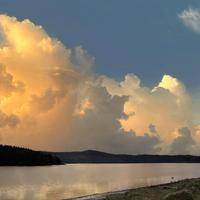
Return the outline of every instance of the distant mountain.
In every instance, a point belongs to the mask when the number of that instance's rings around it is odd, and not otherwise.
[[[87,150],[89,151],[75,152],[61,152],[51,153],[54,155],[60,158],[60,160],[64,163],[200,163],[200,156],[184,155],[135,155],[117,154],[113,154],[102,152],[91,150]]]
[[[36,166],[49,165],[53,165],[62,164],[61,160],[55,155],[45,152],[35,151],[28,149],[20,147],[17,147],[5,145],[0,145],[0,166]]]
[[[0,166],[32,166],[55,165],[63,164],[78,163],[134,163],[200,163],[200,156],[184,155],[138,155],[116,154],[112,154],[93,150],[89,150],[80,152],[53,152],[35,151],[30,149],[19,147],[4,145],[0,145]]]

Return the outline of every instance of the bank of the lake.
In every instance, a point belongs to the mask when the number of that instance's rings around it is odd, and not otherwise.
[[[185,179],[180,181],[164,184],[153,186],[139,188],[128,190],[113,192],[107,193],[88,196],[86,197],[76,198],[76,200],[199,200],[200,198],[200,178],[196,178],[192,179]]]

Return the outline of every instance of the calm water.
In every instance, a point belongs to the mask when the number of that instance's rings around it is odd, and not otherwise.
[[[17,199],[22,200],[54,200],[87,195],[95,193],[100,193],[110,191],[119,190],[162,183],[170,182],[172,176],[176,180],[185,178],[200,177],[200,164],[102,164],[98,165],[94,164],[78,164],[74,165],[57,166],[45,167],[0,167],[0,200],[13,200]]]

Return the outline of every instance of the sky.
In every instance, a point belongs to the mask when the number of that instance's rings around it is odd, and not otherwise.
[[[40,24],[51,36],[59,39],[68,47],[82,46],[92,55],[96,58],[95,65],[95,72],[110,75],[119,79],[127,72],[137,74],[145,84],[154,84],[160,81],[160,77],[165,73],[175,76],[183,81],[190,90],[197,89],[200,82],[199,75],[199,66],[200,58],[198,53],[200,50],[199,41],[200,43],[200,36],[191,31],[186,28],[177,16],[184,9],[200,7],[200,2],[196,0],[169,1],[159,0],[145,1],[147,0],[134,0],[118,1],[112,0],[108,1],[104,0],[98,1],[88,0],[84,1],[78,0],[68,0],[50,1],[46,0],[40,1],[30,1],[23,0],[19,1],[0,1],[0,13],[15,16],[19,19],[23,19],[27,18],[37,24]]]
[[[200,92],[199,66],[200,60],[199,54],[200,50],[200,2],[196,0],[168,1],[123,0],[97,1],[90,0],[30,1],[0,1],[0,139],[3,143],[45,150],[62,151],[93,149],[115,153],[144,153],[199,154],[200,146],[200,108],[199,104]]]

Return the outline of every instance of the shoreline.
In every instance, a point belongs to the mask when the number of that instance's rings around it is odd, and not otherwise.
[[[72,198],[64,199],[67,200],[130,200],[148,200],[181,200],[199,200],[200,198],[200,178],[193,178],[189,179],[185,179],[168,183],[161,184],[143,187],[137,188],[111,192],[99,193],[85,196]]]

